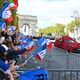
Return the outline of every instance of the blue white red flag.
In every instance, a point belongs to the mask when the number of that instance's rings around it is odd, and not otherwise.
[[[37,45],[41,46],[41,45],[46,38],[47,37],[43,36],[42,37],[38,39],[36,43],[37,43]]]
[[[7,23],[9,23],[13,21],[13,17],[11,11],[9,10],[6,11],[6,10],[2,12],[2,18],[6,20]]]
[[[20,76],[20,80],[48,80],[48,71],[43,68],[34,70],[26,71],[22,74]]]
[[[6,0],[4,0],[3,9],[4,10],[12,10],[17,8],[18,6],[18,0],[14,0],[13,4],[11,1],[10,3]]]
[[[47,45],[45,46],[49,49],[52,49],[53,45],[53,44],[50,39],[44,39],[44,40],[41,45],[42,47],[45,43]]]
[[[31,51],[34,47],[34,42],[32,41],[28,43],[28,45],[27,52]]]
[[[2,7],[2,18],[6,20],[7,23],[9,23],[13,21],[13,17],[12,14],[10,10],[12,9],[16,9],[18,5],[18,0],[14,0],[14,3],[10,3],[6,0],[4,0],[4,3]]]
[[[32,41],[27,44],[23,44],[25,49],[27,50],[23,53],[24,56],[27,52],[31,52],[29,51],[33,50],[34,46],[34,42]]]
[[[46,44],[45,44],[39,48],[34,54],[34,58],[35,56],[38,60],[42,60],[44,57],[46,53]]]

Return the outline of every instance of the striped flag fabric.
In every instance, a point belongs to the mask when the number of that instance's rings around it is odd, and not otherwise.
[[[42,37],[38,39],[36,43],[37,43],[37,45],[41,46],[41,45],[44,41],[46,38],[47,37],[43,36]]]
[[[53,44],[50,39],[44,39],[44,40],[41,45],[42,47],[45,43],[47,48],[48,49],[52,49],[53,45]]]
[[[27,50],[27,52],[31,51],[34,47],[34,42],[32,41],[30,42],[29,42]]]
[[[31,42],[27,44],[23,44],[25,49],[27,50],[21,55],[25,55],[28,51],[29,52],[34,49],[34,42],[32,40]]]
[[[2,18],[6,20],[7,23],[9,23],[13,21],[14,20],[12,14],[10,10],[7,10],[6,12],[6,10],[2,12]]]
[[[4,10],[12,10],[17,8],[18,6],[18,0],[14,0],[13,4],[11,1],[10,3],[6,0],[4,0],[3,9]]]
[[[46,44],[45,44],[39,48],[34,54],[34,57],[38,59],[38,60],[42,60],[44,57],[46,53]]]

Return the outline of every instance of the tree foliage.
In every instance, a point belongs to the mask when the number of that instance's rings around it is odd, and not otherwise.
[[[43,33],[44,34],[55,33],[59,35],[64,35],[68,34],[69,30],[71,33],[74,29],[74,27],[80,27],[80,19],[75,19],[73,20],[69,23],[66,25],[59,23],[57,23],[53,26],[49,26],[43,29],[39,29],[39,34]],[[65,29],[68,31],[64,32],[64,30]]]
[[[2,6],[4,2],[4,0],[0,0],[0,11],[2,8]]]
[[[72,32],[74,29],[74,27],[80,27],[80,19],[74,19],[74,20],[67,24],[67,26],[66,26],[68,31]]]
[[[14,10],[11,11],[13,16],[14,20],[11,25],[16,26],[17,29],[19,29],[18,23],[19,19],[17,14],[17,10],[18,9]],[[13,2],[15,0],[8,0],[8,2]]]
[[[58,23],[54,26],[48,26],[48,27],[43,29],[39,29],[39,34],[43,33],[44,34],[55,33],[59,33],[60,34],[64,33],[64,29],[65,25],[63,24]]]
[[[19,18],[17,14],[17,10],[12,10],[12,14],[14,18],[14,22],[13,20],[12,25],[16,26],[18,30],[18,27],[19,29],[18,24]]]

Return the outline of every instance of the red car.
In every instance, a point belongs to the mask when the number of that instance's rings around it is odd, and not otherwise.
[[[80,53],[80,43],[79,43],[72,38],[68,36],[63,36],[63,37],[56,39],[55,43],[54,41],[54,46],[57,47],[61,48],[68,51],[69,52],[71,52]]]

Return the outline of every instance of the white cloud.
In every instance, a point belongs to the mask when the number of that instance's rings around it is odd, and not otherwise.
[[[32,15],[36,15],[38,18],[38,25],[39,27],[43,27],[44,26],[45,27],[49,25],[52,25],[58,22],[62,23],[66,23],[65,24],[69,22],[71,21],[69,20],[72,20],[71,16],[75,14],[72,13],[76,10],[78,10],[80,13],[80,0],[19,0],[19,4],[18,13],[21,14]]]

